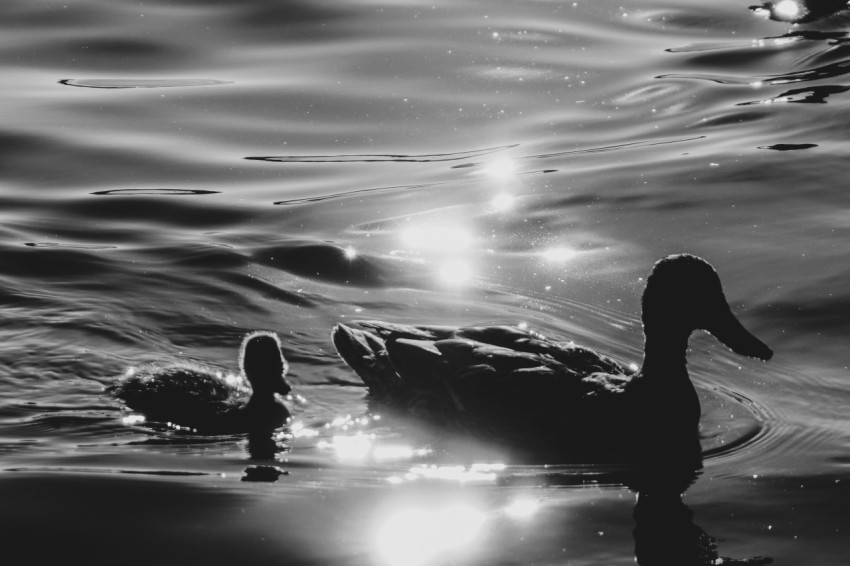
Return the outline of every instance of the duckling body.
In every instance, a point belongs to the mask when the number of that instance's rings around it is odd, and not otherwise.
[[[285,379],[287,365],[280,349],[280,342],[274,333],[258,332],[247,335],[240,350],[240,364],[244,378],[226,379],[220,373],[200,366],[181,364],[145,366],[136,370],[130,375],[107,388],[109,392],[123,401],[131,409],[144,415],[148,421],[170,423],[191,429],[202,434],[221,434],[271,431],[283,425],[289,417],[288,409],[274,394],[286,395],[291,389]]]
[[[769,348],[742,327],[728,306],[715,270],[704,260],[686,254],[660,260],[649,277],[643,299],[645,347],[644,365],[639,371],[591,349],[571,343],[554,342],[530,331],[508,326],[479,326],[459,328],[405,325],[372,321],[358,323],[359,329],[338,323],[333,332],[333,341],[341,357],[363,380],[375,401],[438,423],[477,429],[527,440],[548,436],[566,444],[586,444],[612,439],[656,435],[695,436],[700,415],[699,399],[687,373],[685,358],[689,335],[697,328],[706,329],[739,354],[767,359],[773,354]]]

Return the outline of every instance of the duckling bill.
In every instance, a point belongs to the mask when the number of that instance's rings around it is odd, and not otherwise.
[[[572,343],[557,343],[530,331],[508,326],[476,326],[470,327],[418,326],[372,321],[357,322],[358,328],[338,323],[331,334],[340,357],[360,376],[375,401],[441,424],[457,425],[530,440],[547,436],[567,445],[639,439],[654,442],[672,435],[695,438],[701,411],[697,394],[687,374],[686,359],[689,337],[694,330],[705,329],[738,354],[768,360],[772,355],[771,349],[742,326],[729,307],[716,271],[706,260],[687,254],[665,257],[654,266],[642,298],[642,316],[645,339],[643,366],[637,372],[608,356]]]
[[[243,383],[230,383],[212,370],[187,364],[153,365],[140,368],[131,375],[110,386],[106,389],[133,410],[142,414],[150,421],[175,424],[201,434],[224,434],[248,432],[270,432],[286,423],[290,415],[284,403],[275,395],[287,395],[291,389],[285,378],[288,365],[282,353],[279,338],[273,332],[254,332],[244,337],[239,355],[240,368],[250,387],[246,387]]]

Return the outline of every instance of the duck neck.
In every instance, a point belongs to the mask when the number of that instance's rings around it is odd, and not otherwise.
[[[646,336],[644,348],[644,357],[641,374],[655,378],[660,378],[664,380],[683,378],[687,380],[686,356],[690,331],[668,331],[663,333],[655,332],[646,332]]]
[[[681,425],[695,428],[698,424],[701,412],[699,400],[695,389],[689,378],[686,363],[686,356],[690,331],[684,330],[679,332],[667,331],[660,333],[646,332],[644,362],[634,391],[643,398],[641,404],[651,408],[645,416],[650,422],[656,420],[667,428]]]
[[[278,403],[277,399],[271,391],[263,391],[259,392],[255,391],[248,400],[247,407],[253,410],[263,410],[269,407],[277,405]]]

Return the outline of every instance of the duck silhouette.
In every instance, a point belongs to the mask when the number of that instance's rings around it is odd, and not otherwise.
[[[289,367],[282,354],[279,338],[272,332],[255,332],[245,336],[240,350],[239,359],[242,376],[227,379],[214,370],[189,364],[149,365],[134,370],[130,375],[107,387],[108,391],[123,402],[131,409],[144,415],[148,421],[175,424],[201,434],[261,433],[270,432],[284,424],[290,416],[287,407],[274,394],[287,395],[291,389],[284,377]]]
[[[738,354],[768,360],[773,354],[770,348],[746,330],[731,311],[715,270],[706,260],[688,254],[670,256],[657,262],[647,280],[642,299],[642,315],[645,340],[643,367],[634,370],[605,355],[575,344],[552,341],[528,330],[507,326],[473,326],[469,327],[417,326],[371,321],[356,322],[359,328],[337,323],[331,336],[341,358],[360,376],[375,402],[431,422],[528,442],[535,439],[564,446],[594,448],[613,441],[667,444],[673,441],[690,447],[696,438],[701,410],[698,397],[687,371],[686,358],[689,337],[696,328],[706,330]]]

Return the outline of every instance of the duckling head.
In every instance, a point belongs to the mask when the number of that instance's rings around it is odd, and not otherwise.
[[[692,331],[699,329],[706,330],[735,352],[741,355],[767,360],[774,354],[771,349],[747,330],[732,312],[724,293],[718,274],[707,261],[692,255],[681,254],[669,256],[657,262],[648,278],[642,301],[644,331],[648,342],[655,337],[683,336],[686,340]]]
[[[240,365],[246,377],[251,384],[254,395],[270,395],[275,392],[285,396],[291,389],[285,378],[288,369],[288,365],[282,354],[280,341],[277,335],[271,332],[255,332],[250,334],[244,339],[240,352]]]

